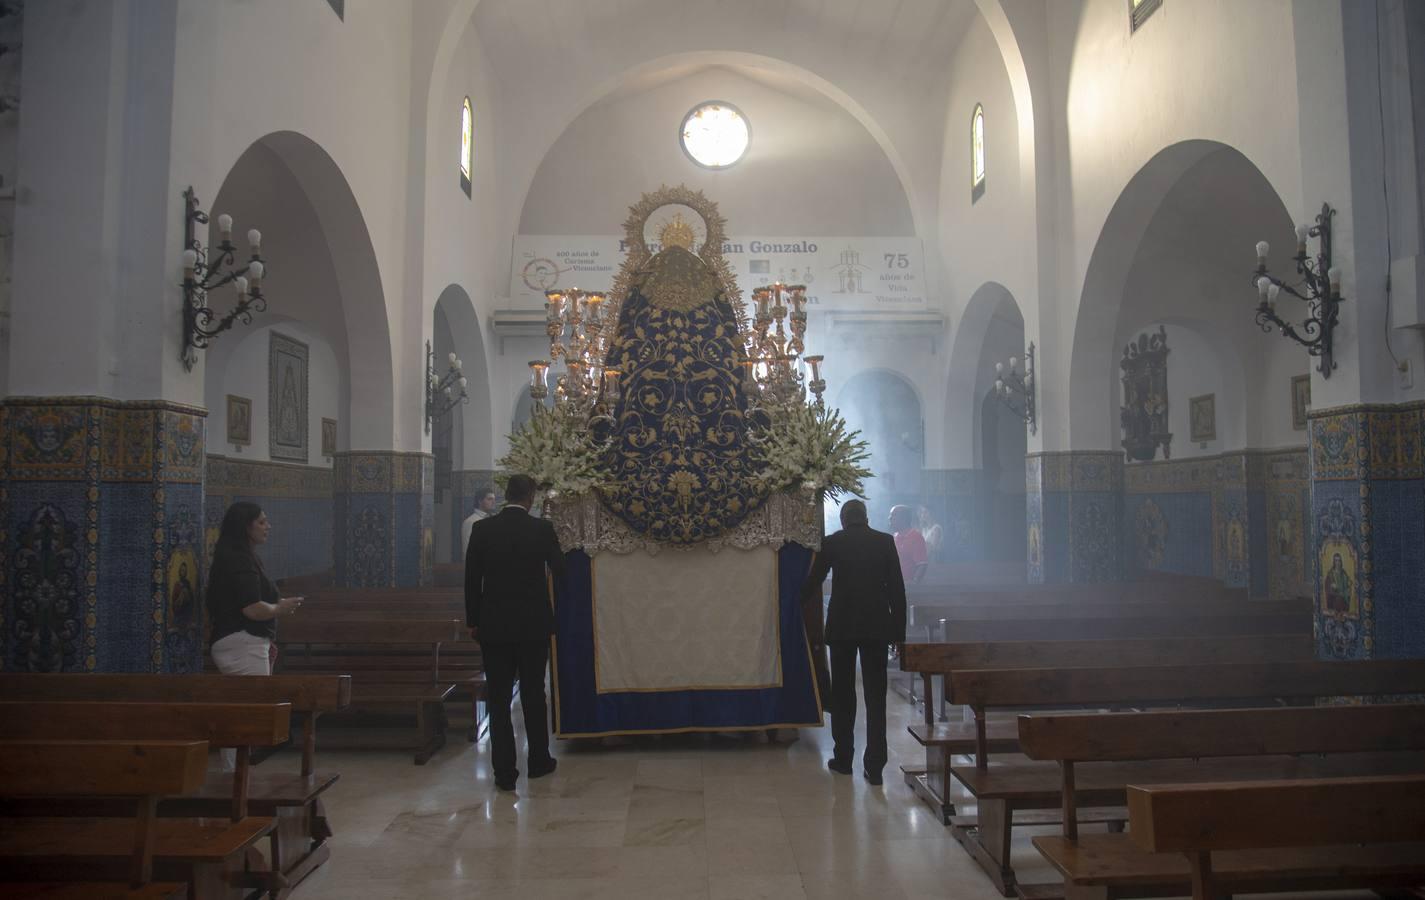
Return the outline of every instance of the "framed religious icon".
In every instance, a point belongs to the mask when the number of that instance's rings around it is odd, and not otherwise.
[[[306,344],[274,331],[270,335],[269,360],[269,425],[271,458],[303,462],[308,460],[309,447],[308,392],[308,371],[309,349]]]
[[[321,452],[323,456],[328,457],[335,456],[337,440],[337,420],[323,417],[321,421]]]
[[[1190,440],[1197,442],[1203,442],[1215,440],[1215,393],[1189,398],[1190,430]]]
[[[251,399],[234,395],[226,395],[226,438],[228,443],[236,445],[251,445]]]
[[[1291,392],[1292,420],[1294,430],[1305,430],[1307,426],[1307,411],[1310,404],[1310,392],[1311,388],[1310,375],[1294,376],[1291,380]]]

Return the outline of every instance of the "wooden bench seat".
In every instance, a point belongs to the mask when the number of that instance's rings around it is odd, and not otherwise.
[[[446,718],[443,704],[460,685],[472,694],[473,701],[483,698],[483,678],[468,670],[456,679],[439,672],[441,647],[468,639],[468,631],[458,619],[415,619],[395,621],[292,616],[280,623],[277,636],[285,651],[278,661],[284,671],[340,671],[353,677],[352,706],[345,716],[325,719],[330,726],[359,724],[323,738],[332,746],[384,748],[398,745],[412,749],[414,762],[421,766],[445,744]],[[414,735],[391,735],[383,720],[376,728],[370,720],[360,721],[374,707],[403,707],[414,720]],[[425,660],[425,668],[393,669],[383,664],[391,650],[399,648],[401,656]],[[330,648],[337,650],[332,656],[347,664],[335,670],[322,656]],[[358,649],[371,649],[369,656]]]
[[[1162,705],[1174,703],[1193,705],[1311,699],[1351,695],[1377,696],[1425,691],[1425,661],[1374,660],[1342,662],[1249,663],[1196,666],[1154,666],[1107,668],[1023,669],[955,671],[951,675],[951,695],[971,707],[978,728],[985,728],[988,709]],[[951,766],[950,774],[976,796],[979,826],[974,833],[956,834],[1007,897],[1015,885],[1008,856],[1014,809],[1058,806],[1063,796],[1063,785],[1056,791],[1043,783],[1043,766],[990,769],[988,748],[976,753],[974,766]],[[1128,756],[1099,756],[1095,760],[1120,762],[1181,757],[1273,755],[1307,751],[1311,737],[1303,734],[1293,747],[1272,750],[1264,746],[1233,744],[1237,753],[1224,752],[1228,735],[1206,752],[1162,753],[1163,747],[1181,747],[1169,716],[1189,713],[1132,713],[1160,718],[1114,720],[1110,713],[1093,718],[1099,733],[1075,732],[1084,745],[1104,754],[1119,741],[1135,748]],[[1041,740],[1056,720],[1044,716],[1020,718],[1020,750],[1035,759],[1054,760],[1055,744],[1031,754],[1025,735],[1032,734]],[[1082,802],[1092,805],[1122,805],[1124,780],[1117,790],[1083,794]],[[1302,777],[1307,769],[1292,772],[1240,773],[1229,777]],[[1155,774],[1156,779],[1195,781],[1202,777]],[[1066,807],[1062,818],[1065,829],[1077,827]],[[1061,717],[1063,723],[1088,720],[1081,715]],[[986,789],[984,777],[1001,776]],[[948,783],[939,794],[948,797]],[[1136,730],[1111,732],[1114,727]],[[1325,775],[1350,774],[1332,770]],[[1084,791],[1100,785],[1086,783]]]
[[[3,885],[3,894],[9,900],[185,900],[189,886],[182,883],[154,882],[136,887],[114,882],[10,882]]]
[[[1349,784],[1411,785],[1421,799],[1404,816],[1418,823],[1416,832],[1389,833],[1364,827],[1333,840],[1310,840],[1325,845],[1375,838],[1382,843],[1425,834],[1425,704],[1372,705],[1101,714],[1030,715],[1020,719],[1022,749],[1032,759],[1057,762],[1059,772],[1058,798],[1063,812],[1062,838],[1035,837],[1034,844],[1066,878],[1066,894],[1076,897],[1139,896],[1178,892],[1191,867],[1183,857],[1160,851],[1185,848],[1172,845],[1174,837],[1202,841],[1190,849],[1252,850],[1290,847],[1305,834],[1318,838],[1330,829],[1302,830],[1313,813],[1327,819],[1353,804]],[[1119,835],[1080,835],[1075,813],[1078,804],[1103,798],[1122,799],[1130,808],[1130,841]],[[1331,869],[1312,868],[1315,859],[1278,853],[1237,857],[1243,867],[1262,864],[1264,884],[1288,885],[1325,878]],[[1142,795],[1144,785],[1166,785],[1162,823],[1144,821],[1153,811]],[[1388,817],[1381,807],[1395,797],[1380,786],[1378,802],[1366,805],[1377,819]],[[1254,829],[1277,836],[1258,835],[1257,845],[1224,837]],[[1034,771],[1038,802],[1051,802],[1041,769]],[[1316,779],[1316,794],[1292,794],[1304,779]],[[1267,803],[1278,790],[1293,795],[1294,802]],[[1185,811],[1199,815],[1187,823],[1172,817]],[[1234,879],[1246,873],[1224,858]]]
[[[1223,893],[1262,893],[1284,891],[1358,888],[1363,885],[1413,887],[1425,876],[1425,843],[1408,843],[1238,851],[1224,851],[1213,855],[1214,872]],[[1033,845],[1066,878],[1065,896],[1073,899],[1189,895],[1192,871],[1182,854],[1148,854],[1137,847],[1128,833],[1082,834],[1076,843],[1060,835],[1034,836]]]
[[[0,798],[55,798],[64,801],[103,797],[115,803],[127,798],[128,814],[107,818],[0,817],[0,876],[6,881],[34,882],[112,880],[139,886],[155,881],[184,883],[187,895],[195,900],[221,896],[230,888],[250,885],[241,870],[244,852],[273,831],[276,821],[269,817],[197,819],[161,819],[155,815],[160,799],[195,791],[204,780],[208,743],[201,740],[40,740],[20,738],[0,741]]]
[[[247,809],[251,815],[272,816],[277,820],[272,854],[288,891],[328,859],[331,828],[323,809],[321,795],[337,781],[337,774],[315,772],[315,723],[318,716],[345,708],[350,702],[351,678],[337,675],[255,676],[198,675],[0,674],[0,695],[14,700],[73,702],[99,701],[116,711],[132,710],[146,730],[150,723],[171,733],[186,721],[191,726],[204,727],[195,705],[214,702],[279,704],[303,715],[300,775],[268,774],[249,768],[246,791]],[[159,803],[159,815],[196,816],[224,816],[231,811],[222,806],[224,798],[231,804],[236,786],[234,776],[212,773],[180,797],[169,797]],[[9,721],[32,721],[31,729],[64,727],[57,716],[8,717]],[[144,714],[140,702],[173,704],[167,716]],[[290,720],[284,716],[280,732],[284,741]],[[77,727],[82,727],[86,716],[79,715]],[[91,798],[85,802],[102,808]]]
[[[1122,666],[1293,662],[1314,660],[1315,645],[1310,633],[1278,635],[1255,635],[1219,638],[1169,638],[1106,640],[1013,641],[985,643],[913,643],[904,645],[899,664],[904,671],[919,673],[923,681],[924,719],[927,727],[934,722],[934,680],[938,675],[944,689],[951,686],[950,673],[984,669],[1046,669],[1093,666],[1109,659]],[[940,817],[945,825],[956,815],[949,796],[952,756],[976,754],[973,726],[956,726],[939,733],[940,739],[931,743],[921,739],[931,732],[911,730],[926,748],[925,767],[902,766],[905,781]],[[1007,728],[990,721],[987,728],[994,730],[994,741],[987,741],[984,752],[1017,752],[1018,744],[1017,726]],[[951,691],[941,690],[942,721],[945,699]]]

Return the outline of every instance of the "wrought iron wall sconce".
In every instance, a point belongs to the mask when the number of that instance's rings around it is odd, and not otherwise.
[[[1300,283],[1291,286],[1268,272],[1265,264],[1270,245],[1264,241],[1256,243],[1257,266],[1252,278],[1260,296],[1254,319],[1263,332],[1269,332],[1275,327],[1283,335],[1305,346],[1310,354],[1321,358],[1318,370],[1326,379],[1337,365],[1333,359],[1332,336],[1339,317],[1339,306],[1342,302],[1339,269],[1332,266],[1332,218],[1336,211],[1324,203],[1314,226],[1298,225],[1296,229],[1297,251],[1294,258],[1297,272],[1303,277]],[[1283,291],[1307,304],[1307,316],[1299,329],[1276,314],[1276,299]],[[1318,253],[1314,258],[1308,257],[1306,244],[1309,237],[1318,237],[1320,244]]]
[[[1018,358],[1010,357],[1007,368],[1004,363],[996,363],[996,379],[993,391],[996,398],[1027,424],[1031,435],[1037,433],[1037,409],[1035,397],[1035,346],[1031,341],[1023,359],[1024,370],[1020,371]]]
[[[435,369],[435,354],[429,339],[426,343],[426,361],[425,432],[430,435],[435,420],[444,416],[458,404],[462,402],[468,402],[468,395],[466,391],[467,380],[462,371],[462,362],[453,351],[447,355],[449,366],[444,376],[437,376]]]
[[[225,214],[217,216],[220,242],[216,247],[204,247],[197,236],[197,226],[209,224],[209,215],[201,209],[193,189],[190,185],[183,193],[185,211],[182,259],[184,271],[183,290],[184,343],[181,358],[186,370],[191,371],[197,360],[197,350],[208,348],[213,338],[232,327],[237,320],[251,325],[252,313],[266,311],[267,301],[261,290],[261,283],[266,273],[266,264],[260,255],[261,233],[255,228],[246,232],[251,255],[245,267],[236,264],[237,249],[232,242],[232,217]],[[221,318],[208,304],[209,292],[228,284],[235,285],[236,305]]]

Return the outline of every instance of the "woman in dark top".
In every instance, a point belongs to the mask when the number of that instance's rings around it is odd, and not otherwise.
[[[301,606],[301,597],[280,598],[276,588],[266,576],[255,549],[267,540],[271,526],[260,506],[247,502],[236,502],[226,511],[216,546],[208,581],[207,599],[212,631],[211,653],[218,669],[225,674],[270,674],[276,617],[294,613]]]

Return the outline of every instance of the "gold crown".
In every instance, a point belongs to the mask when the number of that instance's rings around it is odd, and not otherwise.
[[[675,213],[672,219],[662,227],[659,233],[659,242],[663,248],[677,246],[687,250],[691,250],[696,238],[693,228],[682,218],[681,213]]]

